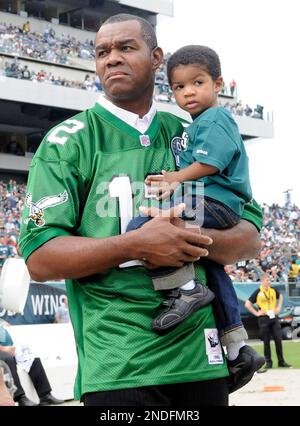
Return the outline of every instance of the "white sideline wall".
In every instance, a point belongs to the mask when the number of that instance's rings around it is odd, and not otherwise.
[[[20,343],[28,345],[31,349],[34,357],[40,357],[51,386],[53,395],[60,399],[69,400],[73,399],[73,388],[75,380],[77,368],[77,356],[72,326],[69,322],[68,324],[46,324],[10,326],[8,330],[15,344]],[[39,400],[29,376],[19,365],[18,367],[18,373],[23,387],[27,397],[38,403]]]

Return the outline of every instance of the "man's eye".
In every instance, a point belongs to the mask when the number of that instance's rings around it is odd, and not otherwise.
[[[122,46],[121,50],[126,52],[127,51],[132,50],[132,47],[127,45],[123,46]]]
[[[108,51],[101,50],[103,51],[98,51],[98,57],[104,57],[107,52]]]

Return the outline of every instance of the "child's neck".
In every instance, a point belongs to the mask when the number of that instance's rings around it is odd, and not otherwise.
[[[206,108],[200,112],[193,115],[191,115],[193,121],[203,113],[209,109],[212,108],[219,106],[216,104],[218,103],[211,105]]]

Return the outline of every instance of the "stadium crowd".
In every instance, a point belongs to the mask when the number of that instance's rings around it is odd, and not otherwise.
[[[94,46],[94,42],[88,39],[84,42],[81,42],[74,37],[66,34],[57,35],[54,29],[48,23],[43,32],[43,33],[31,30],[29,20],[21,27],[5,23],[0,23],[0,53],[12,55],[16,58],[12,62],[0,57],[0,72],[7,77],[17,78],[75,88],[97,91],[101,91],[101,85],[97,76],[87,75],[84,81],[73,81],[60,76],[54,76],[51,72],[47,73],[42,69],[37,73],[30,69],[26,66],[22,67],[18,62],[18,57],[30,58],[36,60],[57,64],[71,66],[75,66],[74,58],[79,58],[93,64],[95,56]],[[154,97],[156,101],[176,103],[168,83],[166,68],[166,63],[171,53],[167,53],[164,58],[164,62],[156,74],[155,89]],[[246,116],[254,118],[263,119],[263,106],[259,105],[255,107],[250,107],[247,103],[244,107],[242,101],[221,103],[224,107],[229,109],[234,115]],[[225,83],[221,94],[230,96],[236,99],[237,93],[237,85],[234,79],[228,84]]]
[[[0,23],[0,52],[21,56],[64,65],[72,65],[74,62],[74,58],[79,58],[89,60],[93,60],[95,56],[94,51],[94,42],[91,40],[87,40],[83,43],[68,34],[57,35],[52,27],[48,24],[42,33],[30,30],[30,22],[27,21],[22,28],[4,22]]]
[[[261,233],[261,250],[258,257],[242,265],[228,265],[224,268],[234,282],[253,282],[260,281],[260,274],[263,272],[270,272],[273,282],[286,282],[290,280],[290,268],[292,261],[300,265],[300,208],[289,203],[282,207],[276,204],[269,206],[263,203],[264,221]],[[0,180],[0,268],[7,257],[18,256],[17,248],[20,226],[21,215],[24,204],[24,198],[26,190],[26,185],[11,179],[7,181]],[[300,280],[300,274],[296,279]]]
[[[63,77],[58,75],[55,75],[51,72],[47,72],[42,68],[37,72],[29,68],[28,65],[22,65],[18,59],[18,57],[15,57],[14,60],[5,60],[6,58],[0,56],[0,76],[2,75],[6,77],[20,79],[34,82],[52,84],[60,86],[87,90],[92,91],[101,91],[101,86],[100,81],[97,75],[86,74],[83,81],[74,81]]]

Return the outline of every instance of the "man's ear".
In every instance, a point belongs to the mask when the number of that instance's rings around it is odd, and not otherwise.
[[[159,47],[155,47],[152,52],[152,56],[153,70],[155,70],[155,71],[159,68],[162,63],[164,54],[163,55],[163,50]]]
[[[222,90],[224,83],[223,79],[221,76],[219,77],[215,80],[215,92],[218,93]]]

